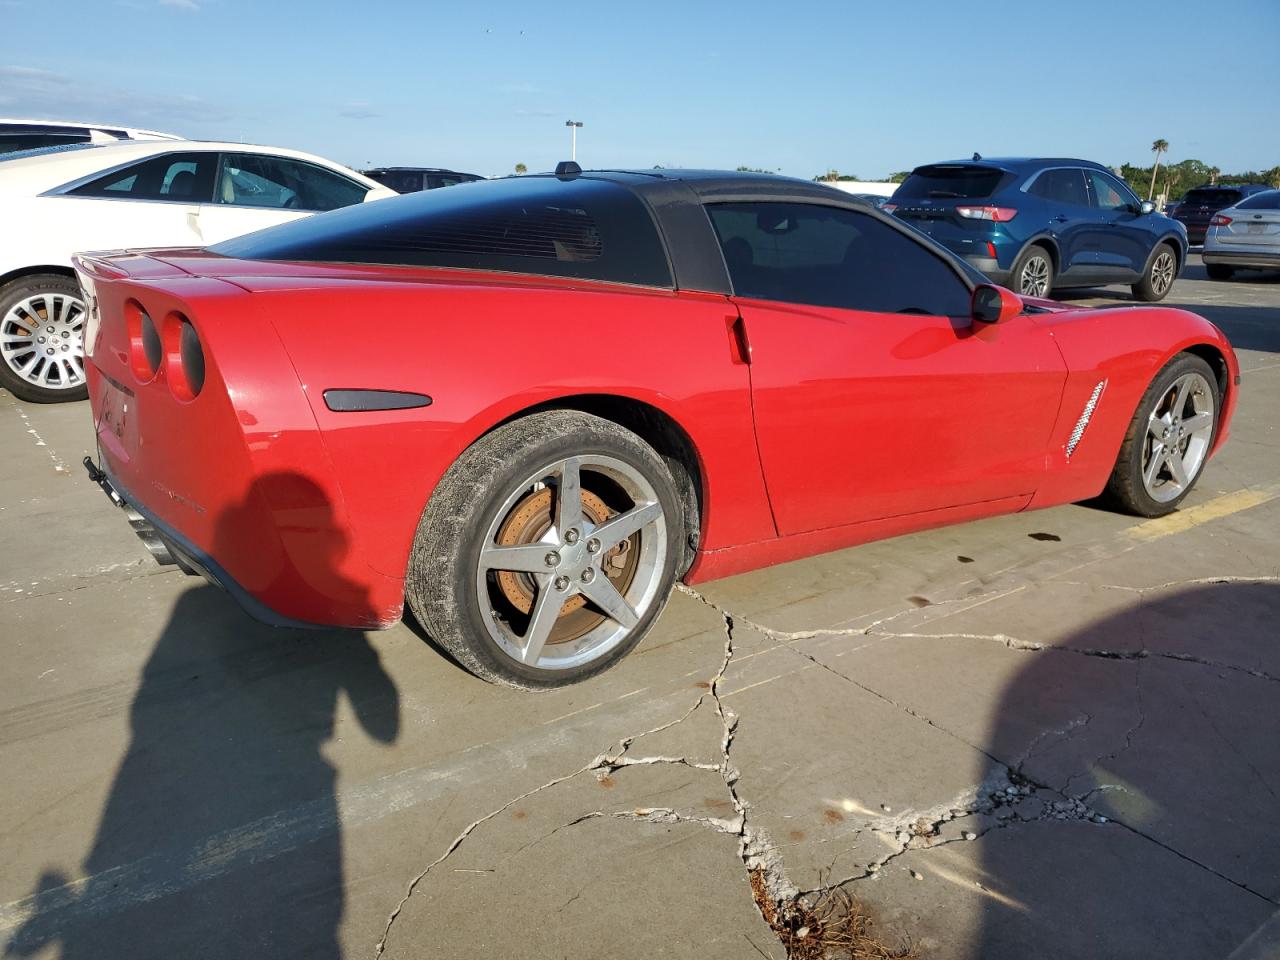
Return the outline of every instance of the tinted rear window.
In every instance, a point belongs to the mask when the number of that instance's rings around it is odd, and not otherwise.
[[[1006,174],[999,169],[971,164],[937,164],[916,169],[894,193],[894,199],[941,198],[980,198],[987,197],[994,193]]]
[[[582,178],[566,182],[550,177],[525,177],[475,183],[465,190],[431,190],[355,206],[273,228],[210,247],[217,254],[244,259],[363,263],[461,268],[571,277],[664,287],[673,286],[665,250],[646,206],[631,191],[612,182]]]
[[[1184,203],[1227,206],[1237,203],[1243,196],[1241,192],[1236,190],[1214,189],[1193,189],[1188,191],[1184,198]]]
[[[1252,195],[1236,205],[1238,209],[1274,210],[1280,209],[1280,190],[1271,190]]]

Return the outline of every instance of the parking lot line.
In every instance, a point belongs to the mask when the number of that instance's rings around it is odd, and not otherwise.
[[[1140,523],[1125,532],[1129,538],[1145,542],[1184,532],[1202,524],[1234,514],[1273,500],[1280,494],[1280,484],[1271,484],[1240,490],[1217,497],[1205,503],[1158,518]]]

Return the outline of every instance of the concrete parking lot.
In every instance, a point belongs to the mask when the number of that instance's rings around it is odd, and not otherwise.
[[[1214,319],[1236,344],[1245,378],[1232,438],[1178,514],[1145,523],[1086,504],[999,518],[886,541],[697,587],[677,595],[652,636],[617,669],[585,685],[539,696],[486,685],[458,669],[406,624],[380,634],[290,632],[258,626],[213,587],[156,565],[78,465],[93,443],[87,405],[34,406],[0,396],[0,634],[5,667],[0,676],[0,941],[17,957],[612,957],[783,958],[785,950],[755,908],[750,877],[780,893],[840,886],[867,904],[884,939],[938,960],[1105,957],[1258,959],[1280,954],[1280,472],[1280,277],[1209,283],[1196,256],[1168,300]],[[1123,306],[1127,289],[1072,295],[1075,301]],[[957,411],[957,425],[980,436],[986,411]]]

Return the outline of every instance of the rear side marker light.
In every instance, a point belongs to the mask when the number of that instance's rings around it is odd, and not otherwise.
[[[993,206],[975,206],[961,205],[956,207],[956,211],[962,217],[969,219],[983,220],[995,222],[1009,222],[1018,214],[1016,208],[1005,208]]]
[[[1226,226],[1232,223],[1232,218],[1219,214],[1215,214],[1209,222],[1209,225],[1214,226]]]
[[[130,301],[125,304],[126,324],[129,341],[129,364],[136,379],[143,384],[155,378],[163,356],[161,337],[151,317],[141,305],[134,301]]]
[[[163,339],[166,371],[166,375],[171,391],[180,401],[193,401],[202,390],[205,379],[205,359],[198,331],[186,317],[173,312],[166,318]]]
[[[989,258],[996,259],[997,257],[997,252],[992,241],[987,241],[986,243],[987,251]]]

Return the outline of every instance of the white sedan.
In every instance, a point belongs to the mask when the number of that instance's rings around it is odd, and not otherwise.
[[[347,168],[315,156],[286,149],[227,143],[159,141],[61,147],[0,160],[0,292],[0,385],[21,399],[45,403],[86,397],[82,337],[84,306],[71,264],[73,252],[142,247],[201,247],[318,212],[397,195],[393,191]]]

